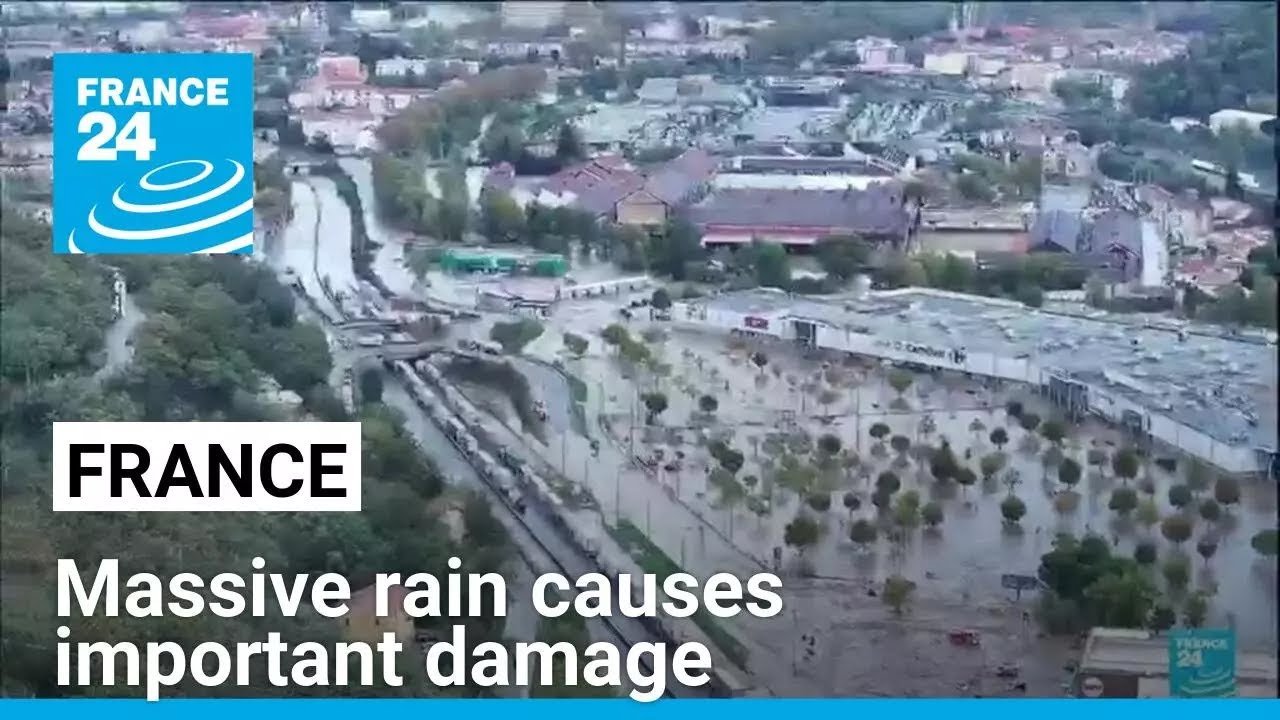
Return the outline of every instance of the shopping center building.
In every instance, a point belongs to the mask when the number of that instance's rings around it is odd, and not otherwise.
[[[818,298],[797,296],[776,290],[751,290],[674,303],[672,321],[683,326],[766,335],[806,346],[1029,384],[1041,391],[1070,418],[1094,414],[1132,430],[1137,436],[1172,446],[1232,473],[1275,473],[1277,464],[1276,383],[1277,348],[1274,338],[1173,321],[1132,322],[1099,312],[1090,316],[1033,309],[1012,301],[924,289],[908,289]]]

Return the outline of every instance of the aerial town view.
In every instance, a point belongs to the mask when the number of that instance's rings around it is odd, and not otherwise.
[[[1166,634],[1182,629],[1229,628],[1237,645],[1236,694],[1277,696],[1277,483],[1276,4],[1263,2],[526,2],[19,2],[0,7],[3,216],[0,268],[0,696],[53,696],[50,581],[56,558],[130,557],[157,573],[210,572],[257,555],[294,572],[341,572],[360,588],[377,572],[442,570],[449,555],[528,587],[539,573],[779,575],[785,611],[777,617],[543,618],[518,601],[505,618],[465,618],[469,634],[495,640],[634,643],[696,639],[712,650],[713,683],[693,689],[668,681],[672,697],[1157,697],[1171,695]],[[254,254],[241,256],[51,255],[52,60],[55,53],[228,52],[254,55]],[[362,513],[54,515],[46,498],[51,421],[66,420],[360,420],[364,439]],[[268,617],[164,627],[167,641],[254,634]],[[365,632],[371,624],[297,616],[284,632],[298,639]],[[444,624],[405,621],[396,631],[425,649],[447,636]],[[78,636],[113,639],[135,620],[121,616],[74,629]],[[567,685],[511,691],[553,697],[599,696],[599,688]],[[445,695],[422,679],[385,695]]]

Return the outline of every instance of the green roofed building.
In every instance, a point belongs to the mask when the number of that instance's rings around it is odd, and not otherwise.
[[[502,273],[511,274],[523,272],[544,277],[560,277],[566,274],[569,265],[563,255],[555,254],[524,257],[502,253],[470,252],[462,250],[448,250],[441,256],[440,265],[445,272],[454,273]]]

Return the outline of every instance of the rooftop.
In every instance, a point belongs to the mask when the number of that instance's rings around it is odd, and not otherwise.
[[[866,190],[786,190],[755,188],[720,189],[689,210],[690,220],[702,226],[769,228],[789,227],[793,228],[824,229],[831,233],[854,232],[877,235],[901,236],[906,230],[908,216],[903,204],[900,186],[896,183],[887,182],[868,186]]]
[[[1276,413],[1267,407],[1275,402],[1276,342],[1259,337],[1235,335],[1215,326],[1168,323],[1166,327],[1137,323],[1100,312],[1087,316],[1038,311],[1010,301],[915,288],[870,294],[867,298],[837,297],[820,300],[761,290],[719,295],[704,302],[739,312],[770,313],[812,318],[837,327],[857,328],[887,339],[967,347],[1009,357],[1035,357],[1038,363],[1098,385],[1228,444],[1276,448]],[[1179,341],[1179,327],[1191,334],[1186,341]]]

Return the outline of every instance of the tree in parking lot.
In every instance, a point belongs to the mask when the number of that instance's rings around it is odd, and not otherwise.
[[[1001,514],[1006,522],[1016,525],[1026,513],[1026,505],[1020,498],[1015,495],[1010,494],[1001,502],[1000,506]]]
[[[894,435],[890,440],[890,446],[901,458],[905,457],[911,446],[911,442],[909,438],[903,435]]]
[[[914,376],[910,371],[899,368],[895,368],[888,374],[888,382],[899,396],[906,392],[914,382]]]
[[[1139,468],[1139,460],[1135,451],[1130,448],[1125,448],[1116,452],[1112,457],[1112,468],[1116,476],[1120,478],[1125,483],[1137,476]]]
[[[1040,434],[1047,440],[1055,445],[1060,445],[1066,435],[1066,426],[1062,421],[1056,420],[1050,420],[1043,423],[1040,428]]]
[[[861,518],[851,524],[849,532],[850,540],[863,549],[875,541],[878,533],[875,525],[871,522],[864,518]]]
[[[698,403],[700,411],[708,415],[714,414],[718,408],[718,401],[713,395],[705,394],[699,397]]]
[[[1081,478],[1082,473],[1082,469],[1079,463],[1075,460],[1071,458],[1064,458],[1059,465],[1058,470],[1058,480],[1069,488],[1074,488]]]
[[[1188,505],[1192,501],[1193,497],[1191,490],[1185,485],[1174,485],[1169,488],[1168,493],[1168,499],[1171,506],[1180,510]]]
[[[1276,529],[1268,529],[1257,532],[1251,539],[1250,542],[1251,547],[1259,554],[1265,557],[1275,557],[1280,546],[1280,536]]]
[[[668,405],[668,399],[666,395],[660,392],[654,392],[642,394],[642,401],[646,408],[646,423],[651,425],[655,423],[659,415],[667,409]]]
[[[1138,497],[1136,492],[1131,488],[1125,487],[1121,487],[1114,490],[1109,501],[1108,508],[1124,517],[1132,512],[1138,505]]]
[[[882,422],[878,422],[873,424],[869,430],[869,434],[879,443],[883,443],[885,437],[889,436],[892,432],[890,427],[886,424]]]
[[[1171,515],[1162,520],[1161,525],[1161,533],[1168,540],[1176,545],[1180,545],[1191,537],[1193,528],[1190,520],[1186,517],[1182,515]]]
[[[998,450],[1002,451],[1003,447],[1008,443],[1009,439],[1007,431],[1002,427],[996,427],[991,432],[989,438],[992,444],[996,446]]]
[[[890,607],[895,615],[901,615],[907,606],[916,587],[915,583],[899,575],[892,575],[885,580],[882,590],[882,596],[884,603]]]
[[[992,453],[982,457],[979,465],[982,476],[985,480],[989,480],[997,475],[1004,466],[1005,462],[1005,456],[997,453]]]
[[[818,542],[821,529],[815,520],[805,515],[799,515],[784,528],[784,543],[796,549],[798,554],[802,557],[807,549]]]
[[[750,357],[752,364],[756,366],[757,369],[761,374],[769,361],[767,355],[762,352],[757,351],[752,353]]]
[[[1233,477],[1224,475],[1218,478],[1214,487],[1214,499],[1229,511],[1236,504],[1240,501],[1241,494],[1239,482]]]

